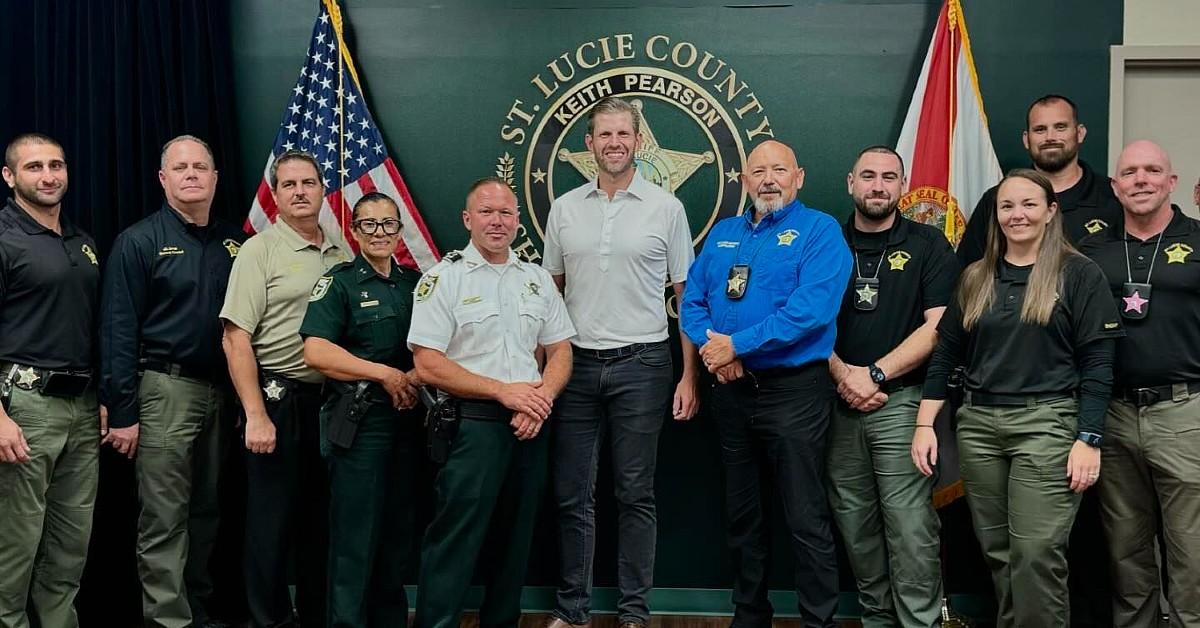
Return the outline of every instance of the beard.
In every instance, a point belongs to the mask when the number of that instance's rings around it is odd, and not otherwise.
[[[768,200],[761,198],[754,198],[754,205],[756,212],[760,215],[764,215],[780,209],[787,204],[782,197],[775,200]]]
[[[26,186],[18,183],[13,188],[14,194],[33,206],[47,209],[52,208],[60,203],[67,189],[67,184],[65,183],[52,193],[47,194],[38,190],[36,186]]]
[[[867,218],[874,221],[879,221],[886,218],[897,210],[899,198],[890,199],[890,202],[882,207],[872,206],[867,203],[868,199],[855,197],[854,202],[857,212]]]
[[[632,152],[627,154],[625,159],[612,165],[604,158],[603,153],[594,154],[595,160],[599,169],[610,176],[618,176],[625,173],[633,166],[634,156]]]
[[[1061,149],[1039,149],[1038,154],[1031,154],[1032,159],[1037,169],[1045,172],[1056,173],[1061,171],[1076,159],[1078,154],[1078,144],[1071,146],[1064,143]]]

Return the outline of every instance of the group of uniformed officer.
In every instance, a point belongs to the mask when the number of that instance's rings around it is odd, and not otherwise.
[[[396,201],[374,192],[355,202],[350,225],[360,253],[318,220],[324,194],[318,163],[300,150],[279,154],[269,170],[277,223],[252,238],[209,216],[218,175],[210,148],[195,136],[175,137],[162,151],[163,207],[120,235],[102,273],[95,243],[60,214],[68,170],[61,145],[42,134],[21,135],[6,148],[3,176],[14,192],[0,221],[0,626],[75,626],[73,602],[86,554],[101,442],[134,459],[139,497],[138,568],[147,625],[205,626],[223,430],[239,401],[247,455],[244,572],[253,625],[393,626],[408,621],[404,581],[414,543],[413,464],[425,451],[437,462],[432,519],[422,538],[416,621],[421,628],[457,627],[477,560],[489,550],[481,625],[516,626],[537,508],[551,468],[559,524],[560,584],[550,628],[589,624],[597,459],[604,440],[611,444],[618,515],[618,618],[623,628],[647,624],[656,532],[653,480],[661,422],[694,415],[700,364],[714,377],[712,404],[721,443],[729,544],[735,555],[734,627],[770,625],[767,485],[777,487],[794,555],[800,615],[805,626],[832,626],[837,590],[833,522],[845,541],[867,626],[936,626],[942,621],[938,521],[930,500],[938,454],[934,418],[957,386],[965,389],[957,433],[971,514],[996,586],[999,625],[1067,625],[1067,541],[1084,489],[1098,483],[1100,517],[1108,537],[1115,626],[1147,626],[1157,617],[1160,586],[1153,545],[1160,520],[1172,626],[1200,626],[1200,542],[1197,538],[1200,360],[1185,348],[1200,345],[1200,224],[1169,204],[1176,179],[1165,151],[1148,141],[1125,147],[1110,186],[1076,156],[1086,132],[1070,99],[1052,94],[1032,103],[1023,136],[1035,169],[1012,172],[979,203],[957,258],[941,232],[898,215],[905,165],[890,147],[863,149],[846,179],[854,209],[844,226],[796,199],[805,176],[791,147],[770,139],[751,151],[741,180],[755,207],[715,225],[695,262],[683,206],[636,170],[641,115],[632,104],[610,97],[593,107],[585,140],[597,164],[597,179],[559,198],[550,212],[544,265],[522,262],[510,248],[520,222],[515,195],[503,179],[485,178],[471,185],[462,216],[470,241],[422,275],[397,265],[394,255],[403,225]],[[684,367],[675,381],[661,291],[669,283],[679,298]],[[293,606],[288,574],[294,561],[297,587]]]

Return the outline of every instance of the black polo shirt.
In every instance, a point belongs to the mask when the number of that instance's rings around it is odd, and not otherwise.
[[[894,349],[924,323],[924,312],[931,308],[946,306],[953,293],[959,270],[958,262],[948,241],[939,229],[898,216],[890,230],[877,233],[865,233],[853,228],[853,212],[842,230],[856,260],[838,317],[835,351],[844,362],[860,366],[872,364]],[[860,298],[855,289],[855,278],[860,275],[867,278],[877,277],[879,282],[876,309],[868,311],[856,309],[855,302]],[[920,385],[924,380],[925,368],[923,364],[901,378],[908,385]]]
[[[1128,246],[1129,264],[1133,282],[1151,284],[1150,304],[1145,319],[1125,320],[1126,337],[1118,340],[1114,368],[1115,386],[1119,388],[1144,387],[1200,380],[1200,222],[1183,214],[1178,207],[1173,206],[1174,216],[1163,233],[1156,257],[1155,252],[1158,235],[1143,241],[1125,234],[1123,227],[1117,225],[1082,241],[1080,250],[1097,262],[1107,277],[1118,310],[1124,308],[1122,286],[1128,279],[1125,252]],[[1154,258],[1152,276],[1150,266]]]
[[[90,370],[94,364],[95,317],[100,287],[97,245],[90,236],[79,229],[64,216],[60,216],[61,236],[37,222],[10,198],[0,212],[0,361],[58,370]]]
[[[1064,265],[1062,293],[1047,326],[1023,323],[1020,318],[1027,282],[1033,266],[1016,267],[1001,261],[994,283],[995,299],[991,307],[969,332],[963,329],[961,308],[958,298],[953,299],[939,325],[939,345],[930,368],[925,391],[928,398],[943,398],[946,375],[954,365],[966,365],[965,386],[967,390],[995,394],[1028,395],[1063,393],[1077,390],[1080,384],[1079,369],[1076,359],[1077,349],[1098,339],[1120,337],[1124,332],[1104,274],[1096,264],[1081,256],[1074,256]]]
[[[305,317],[299,332],[302,337],[319,337],[339,345],[356,357],[407,371],[413,368],[413,356],[406,343],[411,321],[413,303],[412,296],[420,277],[419,273],[399,266],[393,260],[389,277],[381,277],[360,253],[354,261],[338,264],[318,281],[310,297]]]
[[[218,316],[224,301],[230,268],[246,235],[239,228],[215,220],[203,227],[186,222],[182,215],[165,203],[162,208],[126,229],[116,240],[105,270],[101,322],[101,398],[108,407],[110,426],[125,427],[138,422],[138,363],[141,358],[178,365],[220,381],[227,369],[221,345],[222,326]]]
[[[1086,163],[1081,160],[1082,177],[1075,185],[1056,194],[1063,220],[1063,229],[1069,241],[1073,244],[1079,243],[1085,237],[1109,227],[1123,225],[1123,209],[1112,190],[1109,177],[1095,173]],[[995,221],[997,186],[992,186],[982,197],[972,213],[957,251],[962,268],[982,258],[986,242],[988,225]]]

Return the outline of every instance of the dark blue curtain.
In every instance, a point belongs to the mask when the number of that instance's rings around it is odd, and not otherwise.
[[[228,0],[0,0],[0,141],[5,145],[19,132],[40,131],[63,143],[69,164],[70,186],[64,201],[65,212],[95,237],[103,253],[120,231],[162,204],[162,192],[157,176],[161,145],[178,134],[189,133],[208,141],[214,150],[220,177],[214,213],[239,223],[246,217],[247,201],[238,197],[241,188],[236,137]]]
[[[220,176],[213,214],[240,224],[246,216],[237,152],[229,0],[0,0],[0,148],[21,132],[38,131],[62,142],[68,160],[70,181],[64,204],[66,214],[94,236],[104,256],[119,232],[162,205],[162,191],[157,178],[161,146],[172,137],[189,132],[212,145]],[[77,604],[83,626],[112,627],[141,626],[140,593],[135,563],[137,499],[131,463],[105,447],[101,453],[101,481],[88,563]],[[234,455],[225,467],[222,538],[212,565],[218,584],[214,611],[224,617],[240,617],[242,604],[239,573],[241,492],[240,458]]]

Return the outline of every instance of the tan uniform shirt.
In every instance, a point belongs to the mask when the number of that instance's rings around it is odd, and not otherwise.
[[[264,370],[306,382],[320,382],[323,378],[318,372],[306,366],[303,360],[303,343],[299,330],[305,314],[308,300],[318,279],[336,264],[353,259],[352,251],[341,235],[321,226],[325,241],[319,248],[302,237],[280,218],[273,226],[247,240],[242,246],[232,268],[225,300],[219,316],[251,334],[251,343],[259,366]]]

